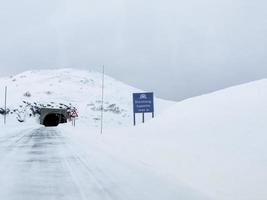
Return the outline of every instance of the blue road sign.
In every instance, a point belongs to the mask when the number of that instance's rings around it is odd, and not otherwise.
[[[152,92],[148,93],[133,93],[133,103],[134,113],[154,113],[154,96]]]

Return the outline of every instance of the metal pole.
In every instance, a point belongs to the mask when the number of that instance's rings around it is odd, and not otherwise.
[[[6,103],[7,105],[7,85],[5,88],[5,107],[4,120],[4,124],[6,124],[6,120],[7,108]]]
[[[133,97],[133,125],[136,126],[136,119],[135,106],[135,96],[134,93],[132,99]]]
[[[145,120],[145,115],[146,114],[142,113],[142,121],[144,124]]]
[[[103,124],[104,110],[104,82],[105,68],[103,64],[102,77],[102,98],[101,113],[101,135],[103,132]]]

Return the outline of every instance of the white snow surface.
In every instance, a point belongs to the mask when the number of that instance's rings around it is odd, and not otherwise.
[[[266,91],[267,87],[267,80],[261,80],[259,81],[250,83],[234,87],[206,95],[186,100],[175,105],[163,114],[157,117],[144,125],[132,128],[106,130],[102,136],[95,137],[96,131],[81,126],[70,130],[66,127],[61,127],[61,129],[68,131],[71,136],[84,143],[85,147],[92,143],[99,143],[100,148],[119,157],[124,160],[141,164],[152,171],[158,172],[166,177],[170,177],[195,191],[202,193],[207,198],[219,200],[263,200],[267,199],[267,192],[266,188],[267,180],[267,122],[267,95]]]
[[[81,70],[66,68],[67,69],[43,70],[39,70],[27,71],[17,75],[3,78],[0,78],[0,84],[4,94],[4,86],[8,87],[7,107],[11,109],[19,109],[25,116],[26,121],[28,118],[28,114],[22,102],[49,104],[53,106],[58,106],[61,102],[68,105],[71,104],[78,109],[79,116],[79,120],[84,123],[88,124],[93,127],[98,127],[100,124],[100,114],[102,95],[102,73],[86,70]],[[115,127],[128,126],[132,124],[132,93],[137,92],[141,92],[141,90],[127,85],[108,76],[105,76],[104,97],[104,123],[106,127]],[[155,107],[156,113],[160,113],[161,111],[174,104],[174,102],[164,100],[156,98],[155,103]],[[4,98],[0,98],[0,107],[4,108]],[[150,114],[147,118],[148,119],[152,118]]]
[[[0,189],[0,199],[66,199],[84,199],[103,200],[107,199],[126,200],[161,200],[165,199],[172,200],[183,199],[188,200],[199,199],[230,200],[267,200],[266,186],[267,182],[267,122],[267,80],[261,80],[186,100],[175,104],[163,111],[173,103],[163,101],[161,113],[154,119],[135,127],[125,126],[112,126],[113,122],[109,120],[101,136],[98,126],[94,127],[87,119],[81,119],[77,121],[77,126],[73,127],[69,124],[63,124],[56,128],[43,128],[32,119],[20,125],[10,119],[6,126],[0,125],[1,134],[0,139],[0,157],[1,171],[0,184],[5,186]],[[113,115],[114,123],[122,122],[120,115]],[[84,96],[77,92],[75,96],[80,103]],[[130,100],[124,100],[118,102],[126,101],[124,109],[131,106]],[[119,86],[127,88],[118,91],[127,91],[129,87],[116,82]],[[110,94],[116,101],[117,95]],[[11,81],[7,78],[1,81]],[[62,91],[66,87],[62,84]],[[34,97],[35,90],[31,90]],[[42,71],[47,75],[48,71]]]

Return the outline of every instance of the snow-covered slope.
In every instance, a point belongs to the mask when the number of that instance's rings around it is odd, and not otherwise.
[[[59,107],[61,103],[69,105],[70,104],[78,109],[79,115],[79,122],[84,123],[90,126],[99,126],[101,103],[101,99],[102,75],[97,72],[76,70],[72,69],[59,69],[55,70],[45,70],[27,71],[18,75],[0,79],[0,84],[4,93],[4,86],[8,86],[8,109],[18,109],[21,116],[27,120],[27,114],[28,116],[26,105],[23,100],[32,104],[34,103],[43,104],[49,107]],[[141,90],[126,85],[107,76],[105,76],[105,80],[104,111],[105,109],[104,122],[106,127],[129,126],[132,122],[132,92],[138,92]],[[156,110],[158,112],[174,103],[158,99],[156,101]],[[4,104],[4,99],[0,97],[0,109]]]
[[[97,143],[99,147],[129,162],[138,164],[150,169],[152,171],[156,171],[162,175],[183,183],[191,188],[204,194],[212,199],[221,200],[267,200],[267,194],[266,186],[267,182],[267,87],[267,80],[261,80],[198,97],[186,100],[175,105],[166,112],[155,119],[145,124],[131,129],[127,128],[116,130],[105,130],[103,137],[94,137],[95,133],[91,134],[84,134],[82,129],[75,131],[73,137],[87,145]]]
[[[99,136],[99,130],[93,128],[99,123],[95,118],[99,117],[99,101],[101,94],[101,75],[94,72],[79,71],[68,69],[63,70],[26,72],[17,76],[0,80],[1,85],[9,85],[9,106],[16,107],[24,100],[31,101],[72,103],[80,112],[80,121],[75,128],[65,124],[56,129],[61,132],[84,151],[89,154],[94,148],[95,159],[94,161],[103,166],[104,171],[111,174],[115,170],[118,176],[117,181],[125,182],[129,174],[123,174],[116,166],[111,164],[107,166],[102,161],[103,156],[109,155],[115,163],[121,162],[126,166],[128,165],[135,169],[145,169],[170,183],[181,192],[181,199],[189,194],[204,199],[229,200],[267,200],[267,194],[266,186],[267,180],[267,92],[267,80],[262,80],[234,87],[206,95],[189,99],[174,105],[146,123],[133,128],[125,127],[115,128],[114,124],[131,125],[131,92],[139,91],[107,77],[106,78],[105,128],[103,134]],[[157,99],[157,109],[162,111],[173,103]],[[108,111],[107,107],[113,104],[117,106],[118,113],[112,109]],[[10,127],[0,128],[8,133]],[[28,90],[31,95],[23,96]],[[143,185],[137,181],[136,184]]]

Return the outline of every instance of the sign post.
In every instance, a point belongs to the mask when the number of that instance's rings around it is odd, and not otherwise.
[[[136,125],[136,118],[135,113],[133,114],[134,126]]]
[[[5,102],[4,109],[5,109],[4,113],[5,111],[4,116],[4,124],[6,124],[6,120],[7,110],[7,104],[6,106],[7,102],[7,85],[5,88]]]
[[[76,121],[76,117],[78,117],[78,114],[76,109],[75,109],[71,111],[70,114],[71,119],[72,123],[72,127],[73,125],[75,128],[76,123],[75,119]]]
[[[103,131],[103,124],[104,110],[104,91],[105,77],[105,67],[103,64],[102,75],[102,92],[101,96],[102,94],[101,109],[101,128],[100,132],[102,135]]]
[[[134,121],[134,125],[136,125],[136,113],[142,113],[142,121],[144,124],[145,120],[145,113],[152,113],[152,118],[154,118],[154,96],[153,92],[148,92],[150,93],[133,93],[133,109],[134,115],[133,117]]]

